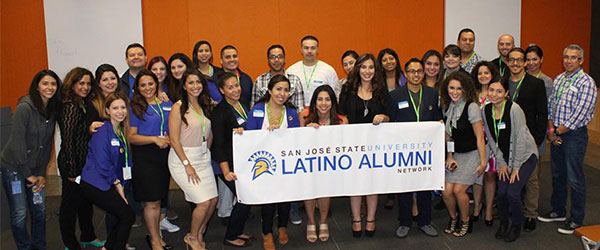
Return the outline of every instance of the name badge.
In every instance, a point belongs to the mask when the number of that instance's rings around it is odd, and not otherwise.
[[[171,111],[172,109],[172,107],[163,107],[161,108],[165,111]]]
[[[120,146],[120,143],[118,139],[114,138],[112,139],[111,140],[111,146]]]
[[[202,154],[206,154],[208,151],[207,145],[207,141],[203,141],[201,147],[200,146],[200,151]]]
[[[409,106],[409,105],[407,101],[400,101],[402,102],[398,102],[398,109],[402,109],[410,107]]]
[[[449,141],[448,143],[447,141],[447,151],[452,153],[453,152],[455,151],[454,144],[454,142],[453,141]]]
[[[569,89],[574,92],[577,93],[578,93],[578,89],[574,86],[569,86]]]
[[[325,82],[321,80],[313,80],[313,83],[316,84],[322,84]]]
[[[124,180],[130,180],[132,177],[131,167],[127,166],[123,168],[123,176]]]
[[[17,180],[18,181],[12,181],[11,184],[12,194],[14,195],[22,193],[22,188],[21,181]]]
[[[506,128],[506,124],[504,122],[500,122],[498,125],[498,129],[505,129]]]
[[[256,117],[264,117],[264,111],[262,110],[254,110],[253,112],[253,116]]]
[[[76,183],[79,184],[80,184],[81,178],[81,176],[77,176],[75,180]]]
[[[237,118],[237,122],[240,126],[241,125],[246,121],[240,117]]]

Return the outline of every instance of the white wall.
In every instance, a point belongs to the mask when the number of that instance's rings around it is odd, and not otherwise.
[[[136,42],[143,44],[141,0],[128,0],[124,1],[118,0],[44,0],[44,6],[48,63],[49,68],[53,70],[63,79],[69,70],[77,66],[85,67],[94,73],[97,66],[103,63],[109,63],[116,67],[121,75],[127,68],[125,60],[125,50],[128,44]]]
[[[521,22],[521,0],[445,0],[445,45],[457,43],[458,33],[462,28],[470,28],[474,30],[476,39],[475,44],[475,51],[486,60],[492,60],[498,56],[497,47],[497,40],[500,35],[507,33],[513,35],[515,39],[515,46],[520,46]]]

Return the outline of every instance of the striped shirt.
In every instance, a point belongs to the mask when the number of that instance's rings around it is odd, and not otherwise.
[[[597,95],[597,89],[594,80],[586,73],[582,69],[570,75],[564,72],[555,78],[553,85],[552,93],[549,99],[548,108],[548,119],[552,120],[555,126],[563,125],[571,130],[583,127],[592,120],[594,112]]]
[[[462,64],[460,65],[463,69],[469,73],[471,73],[472,69],[476,66],[477,63],[484,60],[483,58],[474,51],[473,52],[473,53],[469,60],[464,64],[460,63]]]

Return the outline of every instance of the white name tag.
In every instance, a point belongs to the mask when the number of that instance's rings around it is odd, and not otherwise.
[[[172,107],[163,107],[161,108],[165,111],[171,111],[172,109]]]
[[[402,109],[410,107],[409,106],[409,105],[407,101],[400,101],[402,102],[398,102],[398,109]]]
[[[453,141],[449,141],[448,143],[447,141],[447,151],[450,152],[454,152],[455,148],[454,147],[454,143]]]
[[[237,118],[237,122],[240,126],[241,125],[246,121],[240,117]]]
[[[578,93],[578,89],[574,86],[569,86],[569,89],[574,92],[577,93]]]
[[[111,141],[111,146],[120,146],[120,143],[118,139],[114,139],[114,137]]]
[[[131,167],[127,166],[123,168],[123,176],[124,180],[130,180],[132,177]]]
[[[76,183],[79,184],[80,184],[81,178],[81,176],[77,176],[75,180]]]
[[[202,154],[206,154],[208,151],[207,145],[207,141],[203,141],[201,146],[200,151]]]
[[[264,117],[264,111],[262,110],[254,110],[253,112],[253,116],[256,117]]]
[[[500,122],[498,125],[498,129],[505,129],[506,128],[506,124],[504,122]]]

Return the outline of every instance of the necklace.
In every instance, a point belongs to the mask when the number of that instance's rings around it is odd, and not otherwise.
[[[366,117],[369,112],[368,105],[369,100],[363,100],[364,109],[363,116],[364,117]]]

